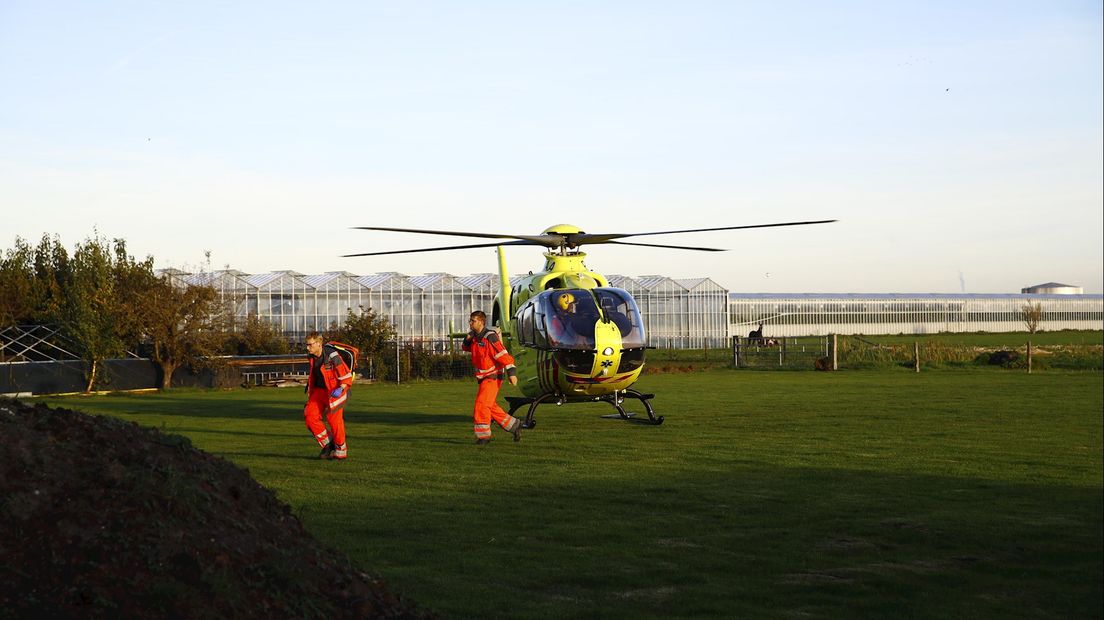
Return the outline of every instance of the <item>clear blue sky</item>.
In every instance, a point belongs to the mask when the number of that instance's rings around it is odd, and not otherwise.
[[[136,256],[154,255],[158,266],[199,270],[209,250],[211,268],[230,267],[253,273],[275,270],[470,274],[496,270],[493,249],[345,260],[340,254],[454,243],[465,240],[348,230],[352,226],[421,227],[531,234],[557,223],[572,223],[589,232],[634,232],[835,218],[841,222],[817,227],[653,237],[639,241],[732,248],[716,254],[608,246],[589,247],[588,265],[604,274],[705,276],[741,292],[1017,292],[1026,285],[1058,280],[1099,294],[1104,286],[1104,139],[1102,91],[1102,14],[1100,1],[974,2],[319,2],[69,2],[2,0],[0,12],[0,248],[56,232],[68,248],[94,233],[125,238]],[[537,269],[542,261],[538,249],[510,248],[510,271]]]

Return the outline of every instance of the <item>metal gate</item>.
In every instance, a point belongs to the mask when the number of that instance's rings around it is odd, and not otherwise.
[[[811,369],[815,368],[817,360],[828,357],[830,336],[808,336],[804,337],[753,338],[732,337],[732,354],[733,366],[739,368],[776,368]]]

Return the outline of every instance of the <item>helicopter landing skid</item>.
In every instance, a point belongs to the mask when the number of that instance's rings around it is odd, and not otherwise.
[[[598,401],[607,402],[617,410],[617,414],[601,416],[605,418],[616,418],[655,425],[663,424],[664,416],[657,416],[649,401],[654,398],[654,394],[646,394],[631,389],[612,394],[593,398],[586,400],[569,399],[560,394],[544,394],[536,398],[505,396],[510,406],[509,412],[511,416],[517,410],[524,406],[528,405],[527,413],[522,423],[522,428],[531,429],[537,424],[534,418],[536,409],[540,404],[551,401],[558,406],[568,402],[594,402]],[[648,416],[648,420],[636,420],[634,414],[626,411],[622,405],[625,398],[635,398],[641,401]]]
[[[608,395],[599,399],[610,404],[616,409],[618,413],[614,415],[602,416],[611,418],[616,417],[627,420],[637,421],[633,419],[636,414],[626,412],[622,404],[626,397],[638,399],[643,405],[648,416],[648,420],[639,420],[639,421],[655,425],[663,424],[664,416],[656,416],[654,410],[649,401],[654,398],[654,394],[648,394],[642,393],[636,390],[628,389],[613,395]]]

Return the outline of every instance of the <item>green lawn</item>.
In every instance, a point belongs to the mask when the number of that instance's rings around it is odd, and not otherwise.
[[[516,445],[498,428],[491,446],[474,446],[469,413],[475,387],[470,381],[356,387],[348,413],[350,460],[323,463],[301,419],[302,392],[288,388],[45,399],[53,404],[117,416],[188,436],[197,447],[234,460],[289,503],[316,537],[346,552],[365,570],[381,574],[412,598],[453,618],[840,617],[1100,618],[1102,611],[1104,500],[1102,448],[1104,377],[1100,372],[1020,372],[992,369],[916,372],[765,373],[724,370],[645,377],[636,387],[656,393],[655,406],[667,421],[658,427],[600,418],[614,410],[606,405],[541,406],[536,426]]]

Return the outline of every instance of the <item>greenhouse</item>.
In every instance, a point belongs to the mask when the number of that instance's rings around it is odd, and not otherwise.
[[[480,309],[490,313],[499,282],[498,275],[488,273],[463,276],[440,273],[412,276],[391,272],[360,276],[346,272],[306,275],[291,271],[251,274],[230,270],[188,274],[177,270],[160,271],[183,285],[205,285],[213,287],[232,308],[234,316],[241,320],[253,314],[279,327],[291,341],[301,342],[310,331],[324,331],[332,324],[343,324],[350,311],[370,308],[389,320],[403,339],[429,341],[446,338],[450,328],[466,331],[469,312]],[[664,348],[726,347],[728,335],[728,291],[706,278],[676,280],[661,276],[609,276],[611,286],[625,289],[635,298],[645,322],[649,344]]]
[[[626,290],[635,298],[648,332],[649,345],[661,348],[714,348],[727,346],[728,332],[728,309],[726,301],[728,292],[708,278],[686,279],[673,279],[656,275],[635,278],[614,275],[609,277],[610,285]]]
[[[1039,304],[1039,329],[1104,329],[1104,295],[1094,294],[826,294],[731,293],[708,278],[676,279],[658,275],[636,276],[608,275],[610,285],[628,291],[637,303],[645,325],[649,345],[660,348],[714,348],[727,346],[730,336],[745,336],[762,324],[764,336],[776,337],[839,334],[874,334],[1025,331],[1024,306]],[[463,276],[439,273],[410,276],[394,272],[360,275],[342,271],[307,276],[290,270],[251,275],[233,269],[200,273],[165,270],[160,271],[183,285],[211,285],[231,307],[237,319],[255,315],[277,325],[292,342],[301,342],[310,331],[325,331],[332,324],[343,324],[351,310],[372,309],[390,321],[403,340],[433,341],[445,339],[450,329],[465,330],[469,313],[478,308],[490,313],[499,284],[498,275],[486,273]]]
[[[1104,296],[1079,294],[752,294],[732,293],[729,297],[732,336],[745,336],[762,324],[764,336],[797,336],[839,334],[920,334],[946,332],[996,332],[1027,331],[1023,308],[1037,305],[1040,312],[1038,328],[1049,331],[1068,329],[1100,330],[1104,327]]]

